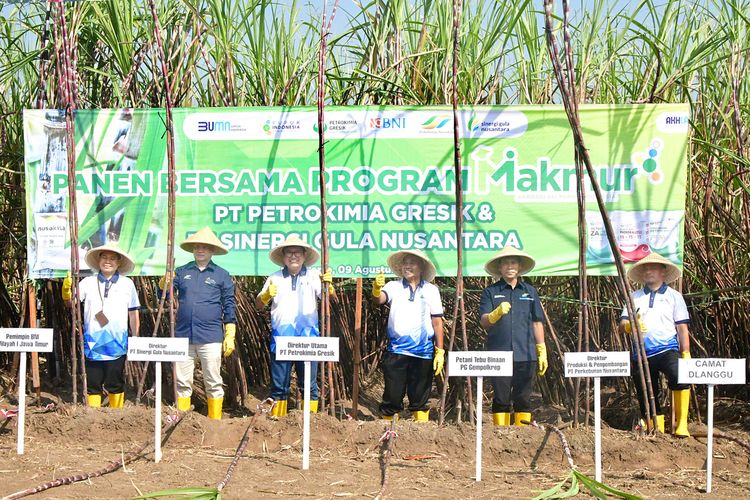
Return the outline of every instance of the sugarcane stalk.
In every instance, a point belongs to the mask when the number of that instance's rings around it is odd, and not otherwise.
[[[148,0],[148,4],[153,20],[153,28],[161,61],[161,71],[163,80],[166,122],[168,177],[168,224],[166,273],[167,279],[165,285],[169,292],[169,327],[170,337],[175,337],[175,320],[174,295],[172,287],[174,271],[174,252],[176,205],[176,191],[175,186],[176,182],[174,148],[174,132],[173,128],[171,86],[169,71],[169,62],[166,57],[162,40],[162,34],[154,0]],[[172,368],[172,379],[174,399],[177,402],[176,368],[174,362]],[[160,321],[161,314],[166,294],[162,295],[156,321]]]
[[[557,48],[557,44],[552,32],[552,11],[554,0],[544,0],[545,12],[545,31],[548,51],[553,67],[573,136],[576,151],[583,161],[589,176],[603,222],[608,240],[613,254],[616,268],[618,273],[616,281],[621,294],[624,298],[629,317],[633,323],[638,345],[636,349],[640,371],[640,379],[644,393],[649,403],[646,407],[646,414],[647,424],[652,430],[653,426],[651,415],[656,415],[654,394],[651,388],[651,382],[645,350],[632,299],[630,286],[627,281],[623,261],[615,235],[594,169],[584,141],[577,105],[572,97],[575,93],[575,80],[567,81],[559,60],[559,52]],[[569,73],[573,75],[572,60],[572,48],[568,37],[566,47]]]
[[[396,438],[398,436],[395,430],[396,421],[397,421],[395,414],[390,423],[390,427],[388,428],[380,439],[381,451],[381,455],[380,459],[381,463],[381,487],[375,498],[380,499],[385,498],[388,487],[389,479],[389,470],[390,460],[393,453],[392,449]]]
[[[80,354],[81,363],[80,367],[83,396],[87,404],[87,384],[83,338],[83,333],[80,314],[79,281],[80,267],[78,239],[78,222],[76,188],[75,128],[74,114],[76,109],[75,88],[77,81],[71,62],[71,55],[67,30],[64,3],[59,2],[57,12],[57,24],[59,24],[59,46],[58,56],[61,60],[61,75],[64,99],[66,120],[66,149],[68,165],[68,210],[71,254],[72,296],[71,319],[72,319],[71,346],[73,364],[72,368],[73,382],[73,403],[77,405],[77,359]]]
[[[2,500],[14,500],[28,496],[57,487],[91,479],[97,477],[116,471],[127,464],[146,454],[148,449],[153,446],[152,439],[149,438],[136,449],[111,461],[105,466],[92,472],[85,473],[68,476],[61,478],[13,493],[2,498]],[[168,438],[167,433],[178,424],[186,413],[184,412],[180,412],[167,418],[167,422],[162,427],[163,443]]]
[[[337,9],[338,0],[335,1],[330,18],[326,26],[326,2],[324,2],[321,26],[321,35],[319,49],[318,84],[317,95],[317,116],[319,145],[318,149],[320,192],[321,222],[321,268],[324,273],[328,268],[328,242],[325,171],[325,121],[324,114],[326,53],[327,49],[327,37]],[[321,294],[321,307],[322,311],[320,329],[324,336],[330,336],[330,300],[327,288]],[[335,399],[333,379],[333,368],[331,362],[325,362],[324,369],[327,373],[328,382],[329,410],[331,415],[335,417]]]
[[[257,409],[255,414],[250,421],[240,441],[233,458],[228,467],[224,477],[217,485],[217,490],[220,492],[227,486],[239,462],[239,460],[244,452],[248,444],[251,430],[257,425],[257,422],[261,416],[267,416],[274,404],[269,398],[257,405]]]

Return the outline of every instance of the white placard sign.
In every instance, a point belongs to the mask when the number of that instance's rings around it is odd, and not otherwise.
[[[42,328],[0,328],[0,351],[19,352],[18,392],[17,454],[22,455],[25,451],[24,447],[25,431],[25,405],[27,358],[26,352],[53,352],[53,330]]]
[[[337,362],[339,359],[339,337],[316,337],[276,336],[276,359],[290,361],[322,361]]]
[[[512,376],[513,364],[513,351],[452,351],[448,353],[449,365],[448,376],[505,377]]]
[[[188,359],[189,338],[157,337],[129,337],[127,359],[130,361],[150,361],[169,362],[184,361]]]
[[[0,351],[19,352],[53,352],[53,329],[47,328],[0,328]]]
[[[746,378],[746,359],[699,358],[693,359],[678,359],[678,384],[707,384],[707,430],[706,492],[711,494],[712,486],[713,436],[713,429],[714,385],[745,384]]]
[[[678,381],[681,384],[729,385],[736,384],[745,384],[746,380],[746,368],[744,359],[699,358],[692,359],[680,359]]]
[[[626,376],[630,376],[630,353],[627,351],[620,351],[608,352],[568,352],[564,353],[565,369],[565,377],[603,377]]]

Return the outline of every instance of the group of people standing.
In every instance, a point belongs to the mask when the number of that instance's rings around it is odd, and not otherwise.
[[[442,303],[439,288],[432,282],[438,272],[428,256],[419,250],[402,250],[391,254],[386,262],[397,279],[386,282],[384,272],[376,275],[371,292],[374,305],[389,305],[387,350],[380,362],[385,384],[380,409],[382,419],[391,420],[403,412],[405,395],[414,421],[429,421],[429,401],[433,380],[443,372],[445,358]],[[194,260],[176,269],[174,275],[161,278],[160,291],[177,296],[178,308],[175,336],[189,338],[189,360],[177,363],[178,409],[190,409],[195,359],[199,360],[203,374],[210,418],[221,419],[224,393],[221,375],[221,358],[230,356],[235,348],[236,322],[234,285],[228,272],[213,261],[213,256],[227,254],[227,249],[208,227],[183,240],[180,248],[193,254]],[[513,376],[493,378],[492,422],[496,425],[525,425],[532,420],[531,394],[535,376],[544,376],[549,364],[544,338],[545,315],[537,290],[522,278],[536,266],[533,257],[520,250],[507,246],[486,262],[485,270],[494,280],[482,293],[479,308],[480,326],[487,332],[486,351],[513,351]],[[124,370],[128,333],[138,335],[138,297],[132,281],[124,276],[134,268],[132,259],[114,244],[88,250],[85,261],[96,274],[80,281],[79,296],[84,305],[84,338],[89,406],[100,406],[103,392],[109,393],[109,407],[122,407],[124,399]],[[318,302],[323,292],[335,296],[331,271],[314,268],[320,256],[311,245],[292,234],[270,252],[269,259],[280,268],[266,279],[255,303],[260,310],[270,305],[271,329],[271,385],[272,415],[280,418],[287,414],[292,367],[296,369],[298,386],[302,391],[302,364],[276,359],[276,339],[281,336],[318,336]],[[687,436],[688,388],[677,384],[677,358],[689,356],[688,312],[682,296],[667,284],[680,277],[680,268],[654,252],[631,267],[627,276],[642,287],[632,295],[639,314],[636,320],[643,335],[657,404],[656,427],[664,432],[664,418],[659,405],[659,373],[665,373],[674,395],[677,420],[675,435]],[[317,363],[312,363],[310,411],[317,412],[319,393],[315,373]],[[625,310],[621,318],[620,331],[632,336],[632,323]],[[62,291],[65,302],[71,303],[71,281],[66,277]],[[639,384],[635,383],[643,415],[646,403]],[[634,377],[639,375],[634,361]]]

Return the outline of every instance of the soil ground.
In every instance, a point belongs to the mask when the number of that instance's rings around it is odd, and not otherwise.
[[[532,427],[492,427],[490,414],[484,415],[483,478],[479,483],[474,480],[475,428],[467,424],[411,423],[406,412],[396,425],[398,435],[387,472],[387,498],[530,498],[561,481],[570,472],[558,437]],[[294,410],[284,419],[257,418],[247,447],[222,497],[227,498],[269,498],[299,496],[315,498],[376,497],[382,482],[380,439],[387,426],[364,411],[358,420],[340,420],[325,414],[313,414],[310,470],[301,471],[302,412]],[[95,410],[63,403],[47,413],[33,406],[27,410],[26,453],[17,457],[15,423],[6,427],[0,437],[0,493],[5,495],[58,478],[99,469],[153,438],[153,409],[127,402],[123,410],[104,408]],[[224,476],[242,436],[252,419],[258,399],[247,399],[247,410],[225,414],[223,421],[211,421],[198,411],[189,412],[165,441],[162,462],[155,464],[151,452],[111,474],[70,485],[62,486],[40,493],[37,498],[128,498],[163,489],[193,486],[214,487]],[[603,426],[603,479],[606,484],[636,495],[652,498],[705,498],[706,439],[699,437],[706,427],[691,423],[692,438],[679,440],[668,435],[640,436],[632,432]],[[735,442],[716,438],[714,448],[713,498],[750,498],[750,451]],[[573,428],[557,421],[557,415],[540,413],[536,418],[562,426],[578,469],[593,478],[594,428]],[[720,418],[715,429],[750,442],[750,435],[738,423],[723,425]],[[164,416],[174,409],[166,406]]]

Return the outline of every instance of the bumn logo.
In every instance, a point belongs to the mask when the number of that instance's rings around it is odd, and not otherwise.
[[[198,121],[198,132],[221,132],[230,131],[231,127],[229,121]]]

